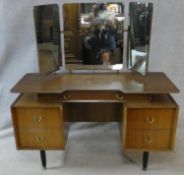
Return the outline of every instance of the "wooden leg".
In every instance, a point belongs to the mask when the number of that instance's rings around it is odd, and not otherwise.
[[[147,169],[148,162],[149,156],[149,152],[143,152],[143,170],[146,171]]]
[[[45,150],[40,150],[40,152],[41,162],[44,169],[46,169],[46,154]]]

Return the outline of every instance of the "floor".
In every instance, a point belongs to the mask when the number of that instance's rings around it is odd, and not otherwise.
[[[6,130],[0,133],[0,174],[5,175],[43,175],[41,174],[47,175],[51,174],[60,175],[71,175],[75,174],[80,175],[106,175],[110,174],[119,175],[140,175],[144,174],[151,175],[177,175],[184,174],[184,129],[177,129],[176,146],[174,152],[156,152],[150,154],[150,159],[147,171],[142,171],[142,153],[130,152],[132,153],[126,153],[123,157],[122,155],[119,132],[117,123],[76,123],[72,125],[70,132],[69,137],[65,151],[47,151],[47,167],[46,171],[42,168],[38,151],[17,151],[15,145],[12,129]]]

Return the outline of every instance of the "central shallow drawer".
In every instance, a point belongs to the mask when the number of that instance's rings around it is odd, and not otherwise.
[[[39,99],[40,101],[44,101],[63,102],[71,102],[73,101],[78,102],[76,101],[94,102],[92,101],[98,102],[102,101],[103,102],[116,102],[133,101],[137,101],[141,102],[144,101],[149,101],[150,97],[149,95],[145,94],[125,94],[120,91],[75,91],[77,90],[73,91],[73,90],[71,91],[66,91],[60,94],[38,94]]]
[[[61,95],[61,99],[64,100],[117,100],[119,101],[124,100],[124,94],[120,92],[112,91],[68,91],[66,92]]]
[[[60,94],[38,94],[39,100],[41,101],[45,101],[62,102],[70,102],[75,101],[75,102],[79,101],[91,102],[95,101],[98,102],[102,101],[111,102],[111,101],[115,102],[124,101],[125,97],[125,96],[122,92],[116,91],[66,91]]]

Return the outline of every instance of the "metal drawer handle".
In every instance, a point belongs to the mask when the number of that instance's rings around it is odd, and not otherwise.
[[[145,120],[146,123],[149,124],[153,124],[155,122],[155,118],[153,117],[146,117]]]
[[[64,100],[69,100],[71,98],[71,94],[70,93],[68,94],[64,94],[63,98],[64,96]]]
[[[35,136],[35,140],[37,144],[38,143],[39,144],[44,142],[45,140],[46,139],[42,136]]]
[[[122,94],[116,93],[116,95],[115,95],[117,100],[123,100],[124,98],[124,96]]]
[[[32,120],[34,121],[32,122],[39,123],[42,121],[42,116],[33,116]]]
[[[144,139],[144,143],[149,144],[151,144],[153,141],[153,139],[149,137],[145,137]]]

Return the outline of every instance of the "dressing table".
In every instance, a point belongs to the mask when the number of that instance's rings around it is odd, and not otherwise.
[[[12,116],[15,133],[17,149],[30,149],[41,150],[42,163],[45,168],[46,164],[45,155],[45,150],[50,149],[59,149],[64,150],[67,137],[65,137],[64,128],[65,123],[70,122],[113,122],[115,121],[120,123],[120,127],[122,147],[123,151],[135,150],[143,152],[143,169],[146,169],[148,161],[148,153],[151,151],[168,151],[173,149],[175,140],[176,126],[178,115],[178,106],[169,93],[175,93],[179,91],[174,84],[162,73],[149,73],[144,77],[134,73],[108,74],[52,74],[48,76],[36,74],[27,74],[13,87],[11,92],[22,93],[13,104],[11,108],[12,110]],[[91,113],[87,111],[92,111]]]
[[[12,117],[16,143],[17,149],[22,150],[30,149],[40,151],[42,166],[46,169],[46,150],[64,150],[67,140],[68,130],[64,130],[68,122],[118,122],[120,127],[120,138],[123,152],[130,151],[141,151],[143,154],[143,170],[147,170],[149,152],[156,151],[169,151],[173,150],[174,146],[179,107],[170,94],[180,92],[174,84],[163,72],[147,72],[148,58],[148,41],[143,42],[143,38],[139,39],[138,34],[131,35],[132,29],[130,24],[129,30],[128,45],[127,68],[141,73],[132,72],[125,72],[119,71],[104,73],[76,73],[68,72],[44,74],[42,73],[29,73],[22,77],[11,90],[11,92],[20,94],[11,107]],[[139,10],[147,8],[152,14],[152,5],[143,3],[133,3],[129,10],[134,14],[135,7],[138,6]],[[39,59],[44,60],[43,52],[46,53],[43,49],[43,37],[42,42],[38,43]],[[72,49],[73,45],[70,49],[71,53],[66,48],[65,55],[75,55],[76,48]],[[38,15],[46,7],[35,7],[35,14]],[[118,40],[116,51],[112,52],[112,55],[122,47],[117,46],[121,40]],[[120,22],[123,18],[122,14],[118,15]],[[133,36],[137,37],[134,42],[134,46],[132,43]],[[73,5],[68,5],[65,9],[70,9]],[[61,60],[57,59],[57,69]],[[71,32],[70,37],[74,35],[75,31]],[[148,39],[149,31],[146,34],[146,40]],[[38,40],[41,37],[37,31]],[[75,3],[74,8],[79,8]],[[77,63],[84,60],[78,59]],[[40,64],[41,70],[45,70],[45,66],[43,69]],[[149,18],[147,23],[151,24]],[[53,10],[50,6],[48,10]],[[133,20],[136,15],[132,15]],[[85,54],[89,53],[85,49]],[[70,41],[67,37],[66,42]],[[82,8],[87,7],[92,7],[89,5]],[[82,65],[73,65],[77,67]],[[131,55],[134,53],[138,55]]]

